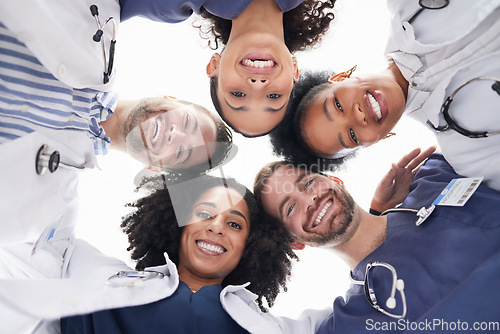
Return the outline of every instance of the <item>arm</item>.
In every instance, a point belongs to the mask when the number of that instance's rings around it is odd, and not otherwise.
[[[399,204],[402,203],[409,193],[409,187],[420,167],[428,157],[431,154],[436,150],[436,147],[430,147],[423,151],[419,148],[413,150],[401,158],[401,159],[397,164],[393,164],[388,173],[383,177],[376,190],[370,206],[371,211],[382,212]]]

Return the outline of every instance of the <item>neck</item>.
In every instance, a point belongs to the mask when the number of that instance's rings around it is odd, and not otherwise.
[[[409,83],[408,82],[403,75],[394,61],[391,61],[390,65],[388,67],[384,72],[385,72],[393,77],[393,78],[398,84],[401,88],[404,94],[405,98],[407,98],[408,92],[408,87]]]
[[[126,151],[126,146],[125,139],[123,133],[123,126],[128,116],[128,110],[136,104],[136,101],[123,100],[119,100],[116,108],[112,115],[105,121],[100,122],[100,124],[112,142],[110,147],[115,150]]]
[[[232,20],[232,25],[228,43],[233,39],[238,37],[241,35],[254,32],[261,33],[269,33],[277,36],[284,41],[283,24],[283,13],[277,4],[275,0],[253,0],[241,14],[236,19]]]
[[[382,244],[386,240],[387,220],[387,216],[375,216],[370,214],[365,211],[360,209],[359,212],[359,222],[351,238],[346,242],[331,248],[342,260],[347,263],[351,270],[352,270],[367,256]]]
[[[180,266],[178,271],[179,275],[179,279],[188,285],[193,292],[197,291],[203,287],[211,285],[222,284],[223,278],[207,278],[199,277],[195,275],[185,268]]]

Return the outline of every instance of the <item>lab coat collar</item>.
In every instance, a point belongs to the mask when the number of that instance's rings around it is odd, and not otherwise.
[[[35,319],[52,319],[79,314],[85,314],[101,310],[146,304],[168,297],[177,289],[179,283],[176,266],[166,257],[166,265],[146,269],[160,271],[166,276],[162,279],[152,279],[144,281],[140,286],[108,284],[108,278],[120,271],[127,271],[132,270],[118,259],[106,256],[89,244],[82,240],[76,240],[74,250],[69,264],[67,278],[61,279],[26,279],[22,280],[12,279],[0,281],[0,309],[17,309],[20,313],[31,316]]]

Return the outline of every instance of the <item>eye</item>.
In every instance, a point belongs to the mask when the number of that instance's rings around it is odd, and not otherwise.
[[[184,123],[184,129],[187,129],[189,125],[190,121],[190,117],[189,114],[186,114],[186,115]]]
[[[349,129],[349,135],[352,140],[355,144],[359,144],[359,143],[353,129],[351,129],[353,128]]]
[[[231,92],[231,94],[232,96],[237,98],[241,98],[245,96],[246,96],[246,94],[241,92]]]
[[[266,96],[270,99],[278,99],[282,96],[280,94],[272,93],[274,94],[269,94]]]
[[[291,213],[294,208],[295,205],[292,205],[288,207],[286,214],[287,217],[290,216]]]
[[[181,144],[178,148],[176,157],[178,158],[176,159],[180,158],[181,154],[182,156],[183,151],[183,147]]]
[[[240,230],[242,229],[241,225],[237,224],[239,223],[233,222],[229,222],[228,225],[233,228]]]
[[[308,190],[307,189],[314,181],[314,180],[312,177],[311,179],[307,181],[304,185],[304,190]]]
[[[335,106],[342,112],[344,112],[342,107],[340,103],[336,97],[334,99]]]
[[[204,220],[207,220],[212,218],[212,216],[207,212],[202,211],[197,213],[196,212],[196,216]]]

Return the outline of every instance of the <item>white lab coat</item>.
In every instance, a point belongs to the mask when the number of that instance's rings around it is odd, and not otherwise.
[[[434,125],[445,125],[444,118],[440,114],[441,106],[447,97],[461,84],[470,79],[483,75],[500,77],[500,0],[472,0],[450,1],[448,7],[437,10],[425,10],[410,24],[406,21],[419,9],[418,1],[388,0],[388,7],[392,17],[390,38],[386,50],[389,56],[397,65],[409,83],[407,103],[405,113],[425,125],[429,119]],[[500,140],[500,135],[482,139],[473,139],[465,137],[452,130],[440,133],[427,126],[435,133],[443,154],[458,174],[471,177],[484,176],[484,183],[490,187],[500,190]],[[450,108],[450,113],[462,126],[471,130],[500,130],[500,115],[498,108],[500,97],[489,88],[493,81],[472,84],[459,92]]]
[[[110,16],[115,18],[117,25],[117,32],[120,19],[120,7],[117,0],[81,0],[77,1],[57,0],[36,1],[28,0],[17,0],[15,1],[0,1],[0,21],[11,31],[16,35],[17,39],[25,44],[45,67],[58,79],[69,86],[75,88],[90,88],[102,91],[108,91],[112,90],[116,73],[111,76],[109,83],[103,85],[104,60],[101,44],[94,42],[92,38],[98,28],[94,18],[90,11],[90,5],[94,4],[98,6],[99,16],[102,25]],[[109,23],[104,30],[104,39],[107,59],[109,56],[109,45],[112,35],[112,27]]]
[[[79,172],[60,167],[53,173],[47,172],[41,176],[37,174],[35,168],[36,155],[42,143],[48,145],[51,152],[55,150],[60,151],[61,161],[76,166],[93,168],[96,164],[93,146],[85,134],[72,131],[47,131],[46,133],[36,132],[30,134],[0,145],[0,156],[4,159],[0,167],[0,210],[1,214],[0,227],[0,278],[14,278],[18,279],[35,278],[60,278],[64,273],[72,250],[74,225],[77,220],[78,202],[77,185]]]
[[[157,278],[143,281],[138,285],[120,285],[120,278],[115,278],[113,286],[108,284],[108,278],[122,270],[131,270],[122,262],[114,258],[107,257],[84,241],[77,240],[65,279],[49,280],[0,280],[0,315],[3,330],[10,333],[20,333],[43,327],[43,333],[58,333],[57,319],[61,317],[92,312],[105,309],[123,307],[150,303],[170,296],[177,288],[179,279],[176,266],[166,257],[166,265],[147,269],[161,272],[166,276],[162,279]],[[245,288],[248,284],[240,286],[228,286],[222,290],[220,297],[222,306],[236,322],[251,333],[271,334],[276,333],[314,333],[324,319],[331,313],[331,309],[304,312],[300,319],[278,318],[266,313],[262,313],[255,302],[256,296]],[[25,327],[18,327],[21,322]]]

